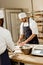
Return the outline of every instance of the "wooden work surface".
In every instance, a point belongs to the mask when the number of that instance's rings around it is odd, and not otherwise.
[[[12,53],[9,53],[10,60],[11,58],[13,61],[25,63],[38,65],[43,65],[43,57],[34,56],[30,55],[21,54],[13,55]],[[12,56],[10,55],[12,54]]]

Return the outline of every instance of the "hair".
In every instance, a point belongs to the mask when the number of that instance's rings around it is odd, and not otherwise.
[[[2,22],[1,27],[3,27],[4,19],[2,19],[4,18],[0,19]]]

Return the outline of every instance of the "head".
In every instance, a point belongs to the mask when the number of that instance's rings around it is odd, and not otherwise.
[[[28,17],[27,17],[26,13],[22,12],[24,13],[19,13],[18,16],[21,22],[26,22]]]
[[[4,14],[3,10],[0,10],[0,26],[3,27],[4,19]]]

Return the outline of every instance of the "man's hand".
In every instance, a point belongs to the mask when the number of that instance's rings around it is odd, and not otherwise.
[[[19,46],[24,46],[22,45],[26,44],[25,40],[24,42],[19,43]]]

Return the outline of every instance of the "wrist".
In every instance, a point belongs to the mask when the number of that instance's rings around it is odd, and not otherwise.
[[[29,41],[25,40],[25,44],[26,43]]]

